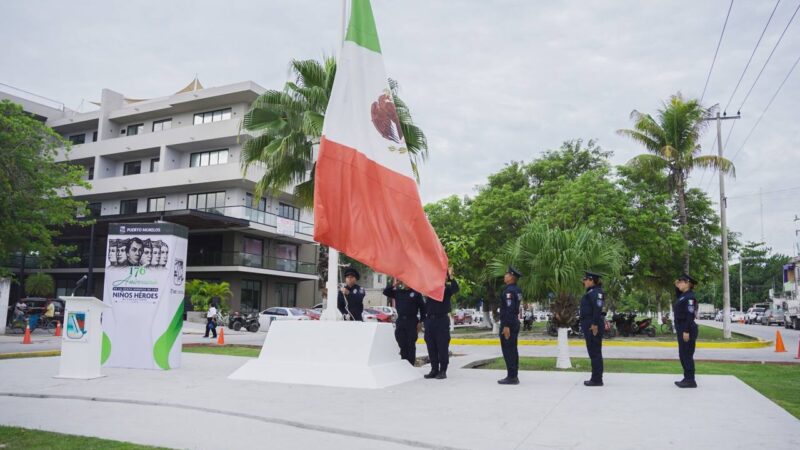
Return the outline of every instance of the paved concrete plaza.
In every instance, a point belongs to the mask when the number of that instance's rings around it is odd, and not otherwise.
[[[638,449],[647,441],[649,448],[693,449],[698,448],[748,449],[768,444],[770,449],[800,448],[800,421],[734,377],[728,376],[698,376],[699,390],[680,390],[673,386],[674,375],[607,374],[605,388],[584,388],[582,373],[522,372],[520,386],[500,386],[494,381],[505,374],[498,371],[452,368],[447,380],[423,380],[421,367],[419,380],[383,390],[364,390],[232,381],[226,377],[247,360],[239,357],[184,354],[183,368],[170,371],[104,369],[107,377],[90,381],[53,379],[59,365],[56,357],[0,361],[0,423],[177,448],[219,449],[224,448],[456,448],[501,449],[524,448]],[[453,362],[459,365],[472,357],[465,357]]]

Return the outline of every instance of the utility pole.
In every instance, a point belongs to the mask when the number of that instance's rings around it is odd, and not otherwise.
[[[760,208],[761,233],[761,242],[765,242],[764,231],[763,209],[763,190],[760,186],[759,190]]]
[[[724,174],[720,169],[719,173],[720,191],[720,216],[721,234],[723,281],[722,279],[723,295],[723,339],[731,339],[730,318],[730,286],[729,273],[728,250],[728,241],[726,221],[726,201],[724,179]],[[707,118],[702,120],[716,120],[717,124],[717,138],[718,154],[719,158],[723,158],[723,150],[721,136],[721,121],[726,120],[739,119],[741,115],[722,117],[718,111],[715,118]]]

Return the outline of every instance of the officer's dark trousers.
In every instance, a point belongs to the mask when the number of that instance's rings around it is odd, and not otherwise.
[[[518,375],[519,357],[517,345],[518,337],[520,326],[519,321],[507,323],[502,323],[500,327],[500,339],[501,347],[507,370],[507,376],[510,378],[516,378]],[[505,326],[510,327],[510,335],[509,339],[504,338],[502,331]]]
[[[446,372],[449,361],[449,351],[450,333],[449,329],[450,323],[448,315],[443,317],[427,318],[425,321],[424,337],[429,355],[432,371],[437,372]]]
[[[683,332],[688,330],[684,327],[676,327],[679,352],[680,361],[684,371],[684,380],[689,381],[693,381],[695,378],[695,366],[693,357],[694,357],[696,342],[698,335],[698,329],[696,324],[688,329],[690,335],[689,342],[683,342]]]
[[[591,380],[601,382],[603,379],[603,368],[602,345],[602,329],[599,329],[597,335],[593,336],[589,326],[584,326],[583,330],[588,354],[591,361],[592,371]]]
[[[204,337],[209,337],[209,332],[213,332],[213,337],[216,338],[217,336],[215,319],[213,318],[207,318],[207,324]]]
[[[408,360],[413,367],[416,359],[416,341],[418,337],[417,332],[417,324],[418,322],[416,318],[407,318],[409,319],[398,318],[396,322],[395,335],[396,340],[400,348],[401,359]]]

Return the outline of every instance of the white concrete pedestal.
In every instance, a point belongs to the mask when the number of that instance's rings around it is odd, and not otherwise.
[[[392,324],[342,321],[275,321],[271,326],[259,358],[248,362],[228,378],[236,380],[248,380],[294,384],[305,384],[338,387],[378,389],[422,378],[421,374],[406,361],[399,358],[399,346],[395,342]]]
[[[59,297],[66,302],[65,308],[59,372],[54,378],[83,379],[87,380],[105,376],[100,372],[103,329],[101,325],[101,314],[111,308],[95,297],[72,297]]]

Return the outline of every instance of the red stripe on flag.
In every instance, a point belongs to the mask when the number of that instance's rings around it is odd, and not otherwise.
[[[409,287],[437,300],[442,300],[448,262],[447,257],[436,234],[424,213],[416,185],[413,180],[372,161],[355,149],[327,140],[323,135],[316,166],[314,209],[315,220],[314,239],[321,243],[328,245],[369,266],[374,270],[402,279]]]

